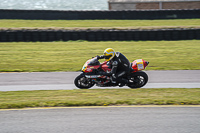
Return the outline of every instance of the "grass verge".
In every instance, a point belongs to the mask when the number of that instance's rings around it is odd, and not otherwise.
[[[149,67],[148,65],[147,70],[196,70],[200,69],[200,53],[199,55],[200,47],[200,40],[190,40],[188,41],[133,41],[121,42],[117,41],[109,42],[94,42],[80,41],[58,42],[18,42],[0,43],[0,72],[36,72],[43,71],[41,72],[50,71],[77,71],[81,70],[82,66],[85,62],[87,60],[94,56],[103,54],[104,49],[111,47],[115,49],[115,51],[119,51],[125,55],[129,60],[131,62],[136,59],[140,59],[141,58],[150,62]]]
[[[166,89],[159,88],[161,89],[104,89],[98,90],[100,89],[82,90],[64,90],[42,91],[26,91],[0,92],[0,109],[20,108],[33,107],[57,107],[80,106],[100,106],[123,105],[200,105],[200,89],[198,88],[189,89],[177,88],[170,88]]]
[[[139,28],[144,29],[163,28],[199,28],[200,26],[200,19],[183,19],[155,20],[11,20],[3,19],[1,20],[0,21],[0,29],[11,28],[19,28],[26,29],[35,28],[39,29],[48,28],[68,28],[72,29],[77,28],[77,29],[86,28],[100,28],[98,29],[107,28],[118,28],[133,29],[137,29]]]

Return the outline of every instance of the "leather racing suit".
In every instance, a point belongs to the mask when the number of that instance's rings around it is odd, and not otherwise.
[[[130,63],[128,59],[121,53],[120,52],[116,52],[116,53],[115,57],[112,60],[108,61],[108,63],[111,67],[111,73],[107,73],[106,75],[110,75],[111,76],[112,74],[112,82],[114,83],[118,82],[119,83],[124,83],[124,84],[128,82],[128,81],[122,78],[123,76],[124,75],[130,72]],[[105,57],[103,55],[101,56],[97,56],[97,59],[101,59]]]

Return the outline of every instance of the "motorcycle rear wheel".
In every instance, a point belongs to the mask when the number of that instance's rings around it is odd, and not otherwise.
[[[131,79],[130,79],[128,84],[126,85],[129,87],[134,89],[135,88],[140,88],[144,86],[148,81],[148,76],[145,72],[141,71],[136,72],[131,74]]]
[[[81,74],[75,78],[74,83],[76,86],[77,87],[81,89],[88,89],[94,86],[96,84],[90,79],[86,78],[84,74]]]

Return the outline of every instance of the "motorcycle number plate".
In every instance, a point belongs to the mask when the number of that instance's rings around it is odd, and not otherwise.
[[[144,69],[144,65],[142,59],[140,59],[136,60],[136,61],[138,69],[139,70],[143,70]]]

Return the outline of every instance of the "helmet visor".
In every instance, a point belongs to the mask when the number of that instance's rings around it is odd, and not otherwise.
[[[105,56],[105,59],[109,59],[112,55],[107,55],[109,56]]]

